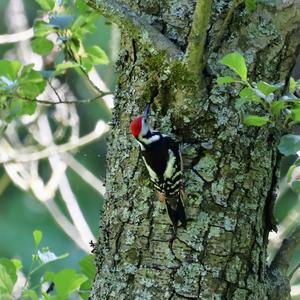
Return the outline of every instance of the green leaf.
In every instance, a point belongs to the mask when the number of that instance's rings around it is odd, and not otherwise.
[[[43,92],[46,86],[46,82],[41,73],[32,69],[29,70],[25,68],[22,71],[19,82],[18,89],[18,94],[21,96],[27,97],[33,99]]]
[[[300,191],[300,181],[296,180],[297,181],[293,181],[291,184],[291,188],[295,193],[299,193]]]
[[[292,179],[292,175],[294,170],[295,170],[296,166],[294,164],[290,166],[287,173],[287,183],[290,183]]]
[[[17,271],[21,269],[22,269],[23,266],[21,260],[17,259],[11,259],[11,262],[14,264]]]
[[[237,52],[232,52],[234,53],[227,54],[221,61],[222,64],[227,66],[233,70],[236,74],[240,76],[243,81],[247,81],[247,69],[245,61],[243,56]]]
[[[6,258],[1,258],[0,261],[0,295],[3,294],[11,294],[12,291],[17,279],[16,270],[16,268],[12,261]]]
[[[296,154],[300,149],[300,136],[298,135],[289,134],[281,137],[280,144],[279,142],[278,148],[281,154],[286,155],[284,156],[292,155]]]
[[[263,81],[259,81],[257,84],[257,88],[266,96],[267,96],[271,93],[272,93],[282,87],[285,84],[281,83],[273,85],[267,83]]]
[[[245,0],[245,3],[247,11],[251,13],[256,9],[256,0]]]
[[[59,295],[69,295],[74,292],[80,288],[81,284],[87,280],[87,278],[85,275],[76,273],[76,271],[72,269],[65,269],[57,273],[52,277],[52,281],[54,282],[56,290]]]
[[[66,62],[64,63],[63,63],[56,65],[56,69],[54,73],[55,76],[63,74],[67,69],[72,69],[81,67],[80,66],[80,64],[72,62]]]
[[[238,98],[235,103],[235,109],[238,110],[244,105],[244,104],[252,102],[251,101],[251,99],[247,98]]]
[[[93,47],[87,49],[86,52],[88,56],[89,59],[91,60],[92,64],[108,64],[109,62],[109,60],[106,54],[101,48],[97,46],[93,46]]]
[[[295,91],[296,87],[296,82],[293,77],[290,77],[289,84],[289,92],[293,93]]]
[[[287,105],[286,101],[282,100],[278,100],[273,102],[272,102],[271,106],[271,110],[272,114],[276,115],[274,116],[279,116],[280,113],[282,109],[283,109],[287,107]]]
[[[51,51],[53,49],[54,45],[51,41],[44,37],[36,37],[38,38],[34,38],[31,42],[32,50],[36,53],[43,56],[48,55]]]
[[[20,99],[15,99],[11,102],[10,107],[10,113],[9,118],[13,119],[17,116],[20,116],[26,114],[31,115],[35,112],[37,103],[33,101],[31,101]]]
[[[221,76],[217,78],[217,84],[220,85],[226,84],[228,83],[232,83],[239,82],[239,81],[230,76]]]
[[[48,11],[53,9],[55,5],[55,0],[36,0],[36,2],[40,5],[42,9]]]
[[[39,245],[43,237],[43,235],[42,231],[38,230],[34,230],[33,232],[33,236],[36,249],[37,248],[38,248]]]
[[[247,98],[249,101],[257,103],[262,103],[262,101],[261,99],[253,89],[249,87],[247,87],[243,88],[240,92],[240,94],[239,94],[241,98]]]
[[[296,122],[300,122],[300,108],[296,108],[298,109],[292,109],[291,111],[292,119]]]
[[[76,7],[80,13],[87,11],[88,7],[86,3],[85,4],[84,0],[76,0]]]
[[[23,290],[22,299],[23,300],[39,300],[39,298],[35,291],[33,290]]]
[[[48,23],[44,21],[40,20],[36,20],[34,23],[34,36],[37,37],[43,37],[47,36],[47,35],[52,28],[53,30],[53,27]]]
[[[85,299],[83,300],[88,300],[89,296],[89,292],[92,287],[92,286],[96,272],[95,260],[95,256],[93,255],[88,255],[86,256],[80,260],[79,264],[81,273],[83,273],[86,277],[87,275],[87,281],[83,282],[80,287],[81,292],[82,291],[86,291],[86,293],[81,293],[81,298]]]
[[[4,76],[9,79],[13,81],[16,80],[19,71],[22,65],[21,64],[19,61],[11,60],[13,61],[5,60],[0,60],[0,76]]]
[[[299,135],[291,134],[287,134],[283,136],[282,136],[280,140],[280,142],[278,146],[278,151],[279,149],[280,153],[286,156],[296,154],[300,149],[300,137]]]
[[[244,118],[243,123],[246,125],[251,126],[249,125],[256,126],[262,126],[266,124],[270,121],[268,117],[263,117],[255,115],[248,115]]]

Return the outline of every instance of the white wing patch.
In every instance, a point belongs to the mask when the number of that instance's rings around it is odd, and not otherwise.
[[[154,135],[149,138],[143,138],[141,135],[141,137],[139,136],[138,140],[139,140],[145,144],[146,145],[148,145],[154,142],[159,140],[160,138],[160,136],[158,135]]]
[[[168,178],[172,178],[174,174],[175,170],[175,164],[176,158],[172,150],[170,149],[168,150],[169,156],[168,162],[166,168],[166,169],[163,175],[165,179]]]
[[[148,171],[150,176],[153,180],[158,181],[158,178],[156,174],[147,163],[144,157],[142,155],[142,158]]]

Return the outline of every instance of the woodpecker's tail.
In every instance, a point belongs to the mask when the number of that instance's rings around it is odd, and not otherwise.
[[[179,221],[183,228],[186,228],[186,217],[184,205],[183,200],[183,196],[181,192],[178,196],[170,197],[166,198],[166,203],[168,214],[172,222],[175,231],[176,231]]]

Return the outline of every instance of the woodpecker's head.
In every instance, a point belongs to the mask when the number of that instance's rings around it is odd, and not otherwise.
[[[133,120],[130,125],[130,129],[132,134],[135,138],[139,140],[140,139],[147,134],[150,130],[150,128],[147,121],[150,110],[150,106],[151,105],[147,104],[142,115],[135,118]]]

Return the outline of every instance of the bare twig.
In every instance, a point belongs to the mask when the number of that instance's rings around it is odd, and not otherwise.
[[[279,271],[283,274],[287,275],[287,273],[291,259],[293,256],[297,247],[300,245],[300,225],[298,225],[291,235],[288,238],[284,239],[271,264],[270,267],[271,270],[275,270],[275,269]],[[292,274],[294,271],[293,269]]]
[[[0,163],[4,163],[27,162],[34,161],[47,158],[55,154],[64,153],[78,148],[91,142],[95,140],[104,134],[108,130],[108,126],[102,121],[98,121],[96,125],[94,130],[90,133],[84,136],[79,138],[75,141],[74,139],[69,142],[61,145],[52,145],[38,152],[30,153],[18,153],[10,156],[6,155],[0,159]],[[8,144],[4,147],[8,148]]]
[[[211,12],[212,0],[202,1],[203,0],[198,0],[195,8],[191,30],[188,40],[188,44],[186,52],[186,62],[188,66],[188,70],[197,77],[202,71],[204,67],[203,57],[207,33],[208,26],[210,18]]]
[[[76,228],[83,242],[85,248],[89,249],[89,241],[94,240],[95,242],[95,238],[90,229],[86,221],[78,204],[76,197],[73,192],[70,185],[69,181],[65,173],[61,177],[58,185],[59,191],[74,225]],[[48,158],[52,169],[54,170],[58,165],[62,163],[61,158],[57,155],[55,155]]]
[[[34,34],[33,32],[33,28],[30,28],[21,32],[10,34],[6,34],[0,35],[0,44],[14,43],[30,39],[32,38]]]
[[[130,7],[124,4],[121,4],[114,0],[104,1],[87,0],[87,4],[89,5],[122,28],[126,27],[126,30],[130,30],[140,32],[140,36],[154,45],[157,51],[164,51],[168,54],[169,58],[174,58],[181,57],[182,53],[173,43],[157,30],[152,26],[143,21]]]
[[[102,181],[100,180],[80,163],[70,154],[69,153],[65,153],[64,158],[64,160],[72,170],[78,174],[81,178],[98,192],[103,196],[104,196],[105,192],[105,187]]]
[[[67,100],[69,101],[58,100],[60,101],[41,99],[34,99],[27,97],[17,95],[17,98],[21,100],[32,102],[36,102],[43,105],[48,105],[67,104],[83,104],[92,102],[97,100],[103,97],[108,95],[112,95],[112,92],[102,92],[101,95],[99,95],[89,99],[75,100]]]

